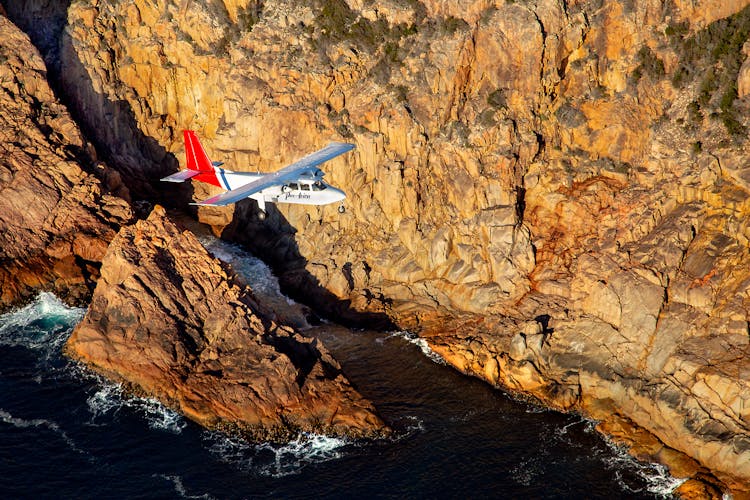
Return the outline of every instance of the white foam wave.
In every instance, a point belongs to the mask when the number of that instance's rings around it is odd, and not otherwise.
[[[543,475],[543,468],[540,461],[536,456],[529,459],[522,461],[511,470],[513,480],[517,483],[523,486],[530,486],[540,481]]]
[[[0,408],[0,421],[4,423],[12,425],[17,428],[44,427],[56,432],[61,432],[59,426],[54,422],[43,419],[33,419],[29,420],[15,417],[8,412]]]
[[[252,286],[253,290],[265,295],[282,297],[291,305],[293,301],[281,293],[278,280],[269,267],[260,259],[256,257],[239,245],[221,240],[209,235],[202,235],[198,237],[202,245],[215,257],[223,262],[230,264],[234,270],[247,284]]]
[[[69,307],[54,295],[47,292],[42,292],[28,305],[0,316],[0,345],[13,346],[21,346],[31,349],[46,352],[46,358],[59,351],[72,329],[84,317],[85,309],[81,308]]]
[[[595,447],[586,451],[603,463],[605,467],[613,471],[619,487],[624,491],[631,493],[643,493],[644,490],[659,497],[671,498],[675,489],[681,485],[685,480],[676,478],[670,475],[667,467],[661,464],[639,461],[628,453],[628,448],[617,444],[607,437],[596,430],[597,421],[579,416],[574,420],[564,426],[556,428],[549,434],[553,441],[567,446],[572,449],[581,448],[582,444],[574,438],[574,434],[582,432],[595,435],[603,440],[605,447]],[[635,475],[642,479],[645,484],[645,488],[629,484],[624,474],[630,476]]]
[[[253,459],[253,445],[239,438],[212,431],[206,431],[203,438],[209,443],[208,448],[210,452],[226,463],[232,464],[241,470],[248,471],[252,469]]]
[[[570,443],[567,435],[575,426],[582,425],[582,432],[589,434],[596,434],[602,438],[607,448],[600,451],[594,450],[594,455],[600,459],[608,469],[614,470],[616,480],[623,491],[634,493],[643,493],[642,489],[628,484],[622,473],[626,471],[639,477],[645,482],[645,490],[650,493],[662,498],[671,498],[675,489],[681,485],[687,479],[679,479],[670,475],[667,467],[657,463],[639,461],[628,452],[628,448],[618,444],[596,430],[598,422],[591,419],[581,417],[557,430],[557,438],[564,442]]]
[[[582,418],[570,422],[562,427],[555,429],[559,437],[567,434],[570,429],[574,427],[583,425],[584,429],[584,432],[590,432],[597,423],[592,421]],[[593,423],[593,426],[590,426],[589,423]]]
[[[208,449],[222,461],[232,464],[242,470],[255,472],[259,474],[277,478],[297,474],[310,464],[319,463],[341,458],[344,452],[344,447],[350,444],[346,439],[321,435],[312,433],[302,433],[295,439],[289,442],[281,444],[270,443],[252,444],[238,438],[210,432],[209,438],[212,442]]]
[[[389,334],[385,339],[396,338],[401,338],[412,344],[416,345],[422,352],[426,356],[435,363],[442,364],[446,364],[444,359],[430,348],[426,340],[411,332],[407,331],[397,331]]]
[[[175,491],[181,498],[192,499],[197,499],[212,500],[215,498],[207,493],[200,495],[194,495],[189,493],[183,482],[181,477],[176,475],[154,475],[151,477],[160,477],[172,483],[174,487]]]
[[[92,417],[90,423],[94,425],[104,416],[114,416],[123,408],[129,408],[145,418],[150,428],[156,430],[160,430],[178,434],[187,426],[186,420],[178,413],[166,407],[156,399],[131,396],[126,393],[120,385],[105,382],[99,377],[99,388],[86,399]]]
[[[324,462],[340,458],[342,454],[342,448],[348,443],[345,439],[309,433],[303,433],[298,438],[283,445],[278,445],[267,443],[259,445],[259,451],[269,452],[274,456],[271,463],[261,467],[260,473],[277,478],[298,473],[308,464]]]
[[[616,444],[610,440],[605,438],[605,441],[613,453],[609,458],[604,459],[604,463],[608,467],[616,469],[615,475],[619,484],[624,490],[634,492],[640,492],[630,488],[622,478],[618,470],[625,469],[632,471],[646,482],[646,491],[663,498],[671,498],[676,488],[677,488],[688,479],[682,478],[682,479],[671,476],[667,467],[661,464],[637,461],[633,456],[628,453],[627,448]]]
[[[197,237],[205,248],[216,258],[230,265],[241,281],[252,288],[255,295],[268,307],[283,318],[283,322],[302,329],[310,327],[302,306],[282,293],[278,280],[268,265],[238,244],[227,242],[209,235],[203,234]]]
[[[408,422],[406,428],[407,433],[411,434],[419,432],[424,432],[426,429],[426,427],[423,420],[416,416],[411,415],[407,415],[404,417]]]
[[[57,423],[46,419],[25,419],[13,416],[12,414],[0,408],[0,422],[11,425],[17,428],[38,428],[40,427],[48,429],[62,438],[72,450],[81,453],[85,453],[77,447],[75,443],[60,427]]]

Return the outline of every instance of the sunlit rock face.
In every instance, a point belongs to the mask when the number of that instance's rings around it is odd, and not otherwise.
[[[182,128],[197,129],[211,157],[236,170],[273,170],[334,139],[354,142],[356,151],[325,165],[328,181],[347,190],[346,215],[338,215],[335,206],[315,208],[278,205],[267,224],[256,224],[252,201],[224,209],[206,209],[198,215],[228,236],[248,241],[255,251],[275,260],[298,290],[325,289],[332,297],[327,302],[331,313],[359,312],[412,324],[456,310],[477,313],[498,312],[529,290],[534,258],[529,232],[520,220],[522,165],[539,152],[537,136],[518,127],[519,116],[531,119],[542,93],[539,57],[544,42],[541,29],[532,12],[516,5],[476,20],[483,43],[472,41],[474,28],[461,19],[432,16],[422,7],[403,12],[395,7],[360,14],[341,1],[316,5],[284,4],[169,2],[102,3],[74,2],[62,42],[63,79],[80,116],[84,116],[117,159],[135,194],[149,193],[155,179],[177,168],[170,153],[182,159]],[[502,33],[515,23],[525,28],[508,39]],[[195,199],[209,195],[206,186],[195,186]]]
[[[89,297],[98,273],[98,265],[119,223],[126,222],[132,217],[127,202],[108,193],[112,191],[128,196],[117,174],[95,161],[78,127],[50,89],[45,64],[28,37],[4,17],[0,15],[0,262],[0,309],[15,305],[38,293],[39,289],[47,289],[74,303],[81,303]]]
[[[102,263],[101,276],[86,315],[66,344],[67,353],[134,391],[155,397],[204,426],[237,432],[257,440],[288,440],[303,432],[316,432],[359,437],[371,437],[385,435],[388,430],[371,405],[352,388],[339,366],[319,340],[306,338],[264,316],[250,289],[235,282],[218,260],[209,255],[194,235],[171,222],[162,207],[157,206],[148,218],[122,229],[112,242]]]
[[[580,408],[598,418],[613,414],[652,433],[665,451],[651,453],[664,460],[680,451],[696,459],[690,475],[707,468],[737,492],[748,487],[748,388],[744,356],[748,340],[748,188],[748,2],[684,1],[409,1],[371,2],[334,0],[299,2],[79,1],[71,2],[60,51],[63,84],[77,112],[136,196],[203,198],[214,192],[202,185],[182,191],[155,182],[183,161],[182,128],[197,129],[211,157],[236,170],[271,171],[332,140],[352,141],[358,149],[325,165],[326,180],[347,190],[346,214],[337,214],[335,205],[321,208],[278,205],[261,224],[252,201],[224,209],[201,209],[197,215],[224,235],[242,241],[276,265],[283,283],[336,319],[389,321],[404,327],[419,327],[452,364],[464,371],[536,396],[561,408]]]

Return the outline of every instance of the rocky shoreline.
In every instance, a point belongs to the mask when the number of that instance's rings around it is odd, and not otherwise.
[[[190,231],[180,229],[168,219],[164,208],[156,206],[147,219],[122,229],[111,243],[102,263],[101,274],[85,317],[75,329],[66,345],[67,355],[86,363],[109,378],[123,383],[130,389],[156,398],[205,427],[238,433],[253,440],[289,440],[304,432],[371,438],[385,436],[390,432],[372,406],[351,387],[338,364],[319,341],[303,337],[288,327],[277,324],[262,312],[251,290],[237,283],[217,259],[211,257]]]
[[[251,435],[259,422],[271,429],[326,428],[345,433],[333,415],[301,395],[319,374],[330,396],[348,408],[342,423],[364,434],[377,434],[384,424],[341,378],[335,360],[290,330],[263,319],[258,307],[233,312],[262,337],[255,349],[292,363],[282,370],[295,381],[303,369],[266,340],[267,327],[308,354],[309,375],[279,390],[309,416],[284,427],[273,403],[255,413],[225,405],[220,411],[193,397],[205,379],[225,371],[207,362],[222,341],[199,334],[206,316],[195,315],[179,291],[139,289],[156,310],[184,300],[172,330],[186,333],[184,322],[196,326],[174,353],[146,329],[139,341],[154,340],[152,355],[164,362],[149,380],[129,373],[128,327],[153,320],[106,304],[106,295],[125,293],[123,268],[136,277],[138,259],[149,257],[165,285],[178,275],[157,260],[158,236],[143,229],[150,224],[179,238],[159,210],[135,227],[131,198],[174,204],[207,195],[203,186],[167,194],[156,180],[177,168],[182,127],[198,129],[211,155],[240,168],[272,169],[331,137],[356,143],[356,155],[330,163],[328,178],[349,193],[347,213],[278,205],[262,223],[250,202],[227,209],[200,209],[196,216],[226,238],[242,242],[273,265],[290,292],[336,320],[413,328],[456,369],[564,410],[578,411],[601,421],[600,429],[630,445],[635,455],[668,463],[677,476],[695,478],[683,486],[683,496],[715,497],[725,490],[740,498],[750,495],[750,327],[750,249],[747,127],[750,114],[749,9],[746,2],[641,2],[544,0],[533,4],[501,1],[384,3],[377,11],[355,0],[291,7],[275,2],[224,1],[222,7],[158,0],[133,4],[79,0],[48,11],[47,2],[4,3],[9,15],[33,31],[43,56],[17,28],[1,16],[3,155],[0,165],[3,308],[21,302],[40,289],[52,289],[71,300],[85,301],[97,285],[90,313],[68,351],[98,361],[109,374],[158,394],[197,420],[215,428],[245,412]],[[110,322],[126,362],[117,370],[95,345],[107,342]],[[43,57],[54,66],[74,120],[50,89]],[[253,302],[227,276],[220,286],[238,302]],[[28,20],[60,8],[68,16],[52,16],[57,28]],[[79,120],[107,164],[100,162],[75,123]],[[191,369],[176,377],[164,368],[179,361]],[[145,256],[128,255],[137,237],[143,237]]]

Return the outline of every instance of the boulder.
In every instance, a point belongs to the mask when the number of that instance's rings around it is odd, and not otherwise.
[[[288,439],[302,431],[361,437],[376,437],[389,431],[372,406],[355,391],[342,373],[339,365],[318,340],[305,337],[263,315],[251,289],[239,284],[221,262],[209,255],[192,233],[179,228],[167,217],[164,209],[157,205],[147,219],[122,229],[112,242],[103,261],[101,275],[86,315],[66,343],[66,353],[135,392],[152,396],[206,427],[238,432],[253,439]]]

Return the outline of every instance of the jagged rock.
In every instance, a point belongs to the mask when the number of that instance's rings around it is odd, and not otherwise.
[[[0,309],[19,303],[42,289],[49,289],[71,302],[82,303],[89,297],[98,273],[98,265],[119,224],[131,220],[130,208],[124,200],[111,195],[98,178],[85,170],[92,161],[87,145],[75,123],[49,87],[45,65],[29,38],[4,17],[0,15],[0,263]],[[100,165],[90,169],[103,177],[107,169]]]
[[[577,409],[601,418],[618,412],[671,449],[690,455],[737,492],[748,490],[745,346],[750,318],[746,265],[750,244],[750,150],[743,128],[749,125],[746,55],[740,50],[747,23],[747,2],[694,1],[592,2],[419,1],[399,12],[387,1],[381,14],[364,1],[330,2],[340,26],[321,16],[317,4],[227,2],[223,9],[216,3],[144,0],[135,3],[82,0],[71,4],[61,52],[63,85],[135,190],[152,193],[151,180],[176,168],[173,153],[182,158],[180,128],[198,128],[211,156],[238,170],[271,170],[334,138],[356,142],[357,151],[326,165],[328,180],[345,188],[349,196],[344,216],[330,209],[279,205],[262,224],[255,221],[252,201],[224,209],[201,209],[198,215],[228,237],[242,240],[275,264],[285,285],[336,318],[390,319],[402,326],[420,326],[432,344],[458,369],[533,395],[562,409]],[[509,357],[513,335],[540,316],[549,317],[543,332],[525,337]],[[198,185],[186,195],[199,199],[210,192]]]
[[[524,335],[519,333],[512,338],[508,352],[509,357],[515,361],[520,361],[524,359],[527,347],[526,343],[526,339]]]
[[[191,232],[180,229],[166,217],[164,208],[156,206],[148,219],[122,229],[112,242],[102,263],[101,275],[86,315],[66,344],[66,352],[114,380],[123,382],[134,391],[154,396],[206,427],[240,432],[255,439],[286,439],[302,430],[353,436],[379,436],[389,431],[370,405],[349,384],[338,365],[319,340],[306,338],[260,315],[251,290],[237,284],[217,260],[210,256]]]

